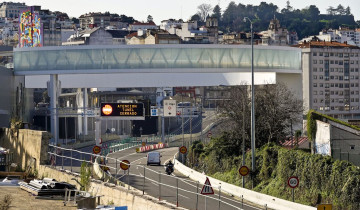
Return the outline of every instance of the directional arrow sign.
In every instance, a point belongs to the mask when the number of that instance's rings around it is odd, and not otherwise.
[[[164,100],[164,116],[169,117],[176,116],[177,111],[176,110],[176,100]]]
[[[212,188],[208,177],[206,177],[206,180],[202,189],[201,194],[206,195],[214,194],[214,192],[213,188]]]

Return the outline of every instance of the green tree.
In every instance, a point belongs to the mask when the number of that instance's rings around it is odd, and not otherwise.
[[[148,15],[147,20],[148,24],[150,22],[153,22],[153,17],[150,15]]]
[[[212,18],[213,17],[217,18],[218,21],[222,20],[221,19],[221,7],[220,9],[219,5],[216,5],[213,10]]]
[[[88,191],[90,186],[91,170],[90,168],[84,160],[81,165],[80,172],[80,183],[81,185],[80,190],[84,191]]]

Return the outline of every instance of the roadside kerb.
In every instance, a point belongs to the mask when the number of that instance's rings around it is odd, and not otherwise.
[[[260,193],[236,186],[210,177],[200,173],[184,165],[180,162],[174,158],[174,168],[181,173],[186,176],[193,180],[203,183],[206,181],[206,177],[208,177],[213,187],[219,188],[220,187],[223,192],[236,196],[240,198],[243,196],[244,199],[256,204],[263,206],[267,205],[268,208],[282,210],[288,210],[290,206],[294,210],[314,210],[317,208],[313,207],[304,205],[293,202],[275,197]],[[222,184],[216,184],[220,182]]]

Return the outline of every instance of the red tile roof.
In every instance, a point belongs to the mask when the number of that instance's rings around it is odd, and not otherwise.
[[[334,41],[329,42],[325,41],[312,41],[308,42],[304,41],[303,43],[296,45],[294,45],[294,47],[305,48],[313,48],[326,47],[343,48],[347,47],[348,48],[358,48],[358,47],[354,45],[350,45],[345,42],[346,43],[342,43]]]
[[[280,144],[283,146],[288,148],[292,148],[291,147],[296,145],[296,141],[294,137],[292,138],[291,138],[287,140],[286,140],[282,143]],[[298,145],[300,145],[304,143],[308,142],[308,137],[299,137],[298,140]]]

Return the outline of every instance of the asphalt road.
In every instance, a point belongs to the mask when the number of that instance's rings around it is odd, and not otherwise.
[[[152,196],[176,205],[177,197],[179,206],[188,209],[196,209],[200,210],[204,209],[211,210],[219,209],[223,210],[244,209],[262,209],[250,205],[246,203],[242,204],[241,200],[221,193],[220,195],[221,199],[220,208],[219,207],[219,201],[212,198],[219,199],[219,192],[215,189],[215,194],[206,196],[197,196],[196,191],[200,192],[203,186],[203,182],[199,184],[199,188],[197,188],[197,183],[186,177],[183,177],[180,173],[176,171],[171,175],[166,175],[164,166],[146,166],[146,153],[136,153],[134,148],[115,153],[109,154],[109,157],[118,159],[117,166],[118,170],[116,174],[115,169],[111,169],[111,173],[123,182],[128,183],[132,186],[140,190],[144,188],[145,194],[148,194]],[[173,158],[174,155],[178,150],[177,146],[172,148],[169,148],[158,150],[161,154],[161,165]],[[129,160],[131,165],[128,177],[127,171],[120,169],[120,164],[121,160]],[[116,161],[109,158],[107,165],[116,168]],[[145,186],[143,176],[144,172],[144,166],[145,168]],[[159,186],[158,182],[163,183]],[[178,190],[178,197],[177,194],[177,188]]]

